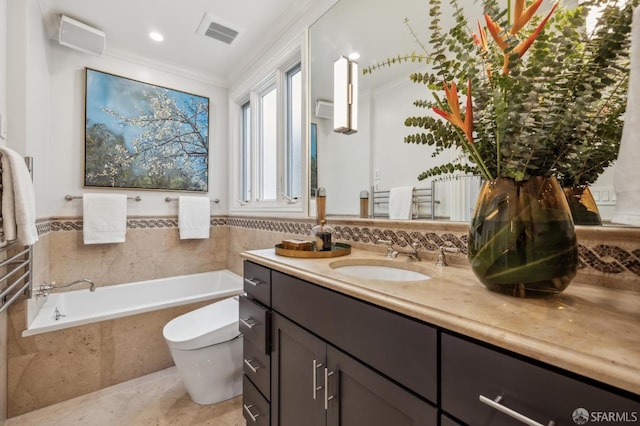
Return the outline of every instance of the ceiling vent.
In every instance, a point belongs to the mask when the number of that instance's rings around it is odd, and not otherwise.
[[[214,17],[206,12],[197,30],[197,34],[206,36],[230,45],[236,38],[239,35],[240,31],[231,27],[230,25],[218,19],[214,19]]]

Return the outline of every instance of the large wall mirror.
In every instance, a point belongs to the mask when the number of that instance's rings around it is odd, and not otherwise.
[[[322,107],[333,101],[333,63],[337,58],[358,52],[360,69],[396,55],[419,50],[408,27],[404,22],[406,18],[419,39],[427,42],[429,35],[428,1],[422,0],[398,0],[392,3],[384,0],[340,0],[309,28],[310,120],[315,125],[317,146],[317,185],[327,189],[327,214],[339,216],[357,216],[359,212],[359,193],[374,188],[382,190],[400,186],[430,187],[430,181],[418,181],[417,177],[422,171],[455,158],[456,152],[444,153],[433,159],[431,147],[404,143],[404,137],[413,132],[403,124],[406,117],[425,114],[425,110],[413,106],[414,100],[427,98],[429,94],[423,87],[411,82],[408,77],[412,70],[426,66],[419,64],[403,64],[385,68],[368,75],[359,74],[358,133],[346,135],[333,132],[333,120]],[[441,220],[468,221],[474,207],[479,181],[473,179],[442,180],[435,183],[436,217]],[[596,196],[603,222],[614,216],[613,166],[591,187]],[[472,23],[481,15],[481,5],[476,1],[464,5]],[[442,8],[449,7],[447,2],[443,2]],[[316,108],[320,100],[322,108]]]

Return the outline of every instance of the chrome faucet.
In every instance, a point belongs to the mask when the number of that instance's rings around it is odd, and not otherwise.
[[[58,285],[54,282],[50,283],[44,283],[40,285],[36,291],[36,296],[44,296],[44,297],[48,296],[50,290],[58,288],[63,288],[70,287],[74,285],[82,283],[86,283],[90,284],[89,290],[94,293],[95,289],[95,283],[91,280],[86,278],[82,278],[84,279],[77,280],[71,283],[63,285]]]
[[[385,257],[390,258],[396,258],[398,254],[398,252],[393,249],[393,242],[390,240],[383,240],[381,239],[376,241],[376,244],[386,244],[387,246],[387,251],[385,255]]]
[[[400,249],[394,249],[392,241],[388,240],[377,240],[376,244],[377,243],[382,244],[387,244],[387,251],[384,257],[393,258],[397,258],[398,254],[402,254],[407,256],[407,261],[412,262],[416,262],[422,260],[418,250],[421,245],[417,242],[412,242],[410,251],[404,251]]]
[[[447,266],[448,264],[446,260],[445,252],[459,252],[460,250],[456,247],[441,246],[439,249],[438,259],[436,265],[436,266],[441,267]]]
[[[413,242],[410,246],[412,248],[408,251],[404,251],[398,250],[399,254],[403,254],[407,256],[407,261],[412,262],[417,262],[422,260],[420,255],[418,251],[419,246],[421,245],[417,242]]]

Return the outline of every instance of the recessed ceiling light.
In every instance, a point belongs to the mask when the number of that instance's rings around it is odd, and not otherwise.
[[[164,40],[164,39],[163,35],[158,32],[150,32],[149,35],[150,38],[155,41],[160,42]]]
[[[352,60],[358,60],[360,58],[360,54],[357,52],[353,52],[347,57]]]

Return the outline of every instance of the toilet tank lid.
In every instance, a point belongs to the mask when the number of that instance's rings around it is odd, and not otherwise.
[[[190,350],[201,348],[230,340],[240,335],[238,324],[239,312],[239,305],[237,300],[232,297],[206,306],[187,313],[175,318],[166,324],[163,330],[163,334],[169,346],[175,349]]]

